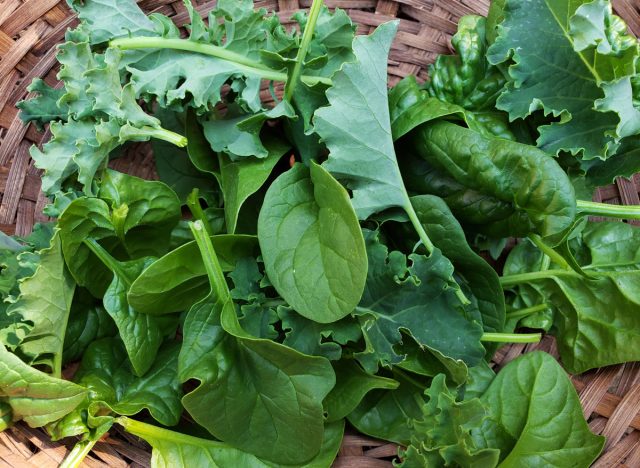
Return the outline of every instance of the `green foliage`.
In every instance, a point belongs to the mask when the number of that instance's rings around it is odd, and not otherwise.
[[[0,236],[0,431],[17,421],[45,427],[53,440],[74,437],[80,439],[63,464],[74,467],[115,424],[153,445],[153,466],[330,467],[339,449],[346,420],[360,432],[405,446],[396,462],[404,467],[463,466],[590,465],[602,447],[602,440],[589,432],[574,391],[561,368],[546,354],[529,354],[494,374],[488,361],[500,342],[531,342],[536,335],[512,333],[519,327],[537,328],[555,335],[564,366],[572,372],[639,359],[640,230],[624,223],[588,223],[587,215],[640,218],[637,208],[603,206],[589,202],[593,186],[637,171],[640,97],[638,46],[606,0],[494,0],[488,17],[461,17],[451,55],[436,57],[425,84],[410,75],[388,91],[388,61],[398,23],[383,24],[371,35],[355,37],[355,26],[347,13],[314,0],[308,14],[294,13],[292,26],[248,0],[219,0],[214,7],[184,0],[185,32],[159,12],[147,16],[133,0],[67,0],[78,15],[78,28],[67,31],[58,54],[60,88],[54,89],[37,79],[29,88],[32,98],[20,104],[22,120],[51,131],[50,141],[31,151],[51,202],[45,213],[56,219],[27,238]],[[125,144],[151,139],[159,181],[147,181],[112,170],[111,161],[126,154]],[[499,277],[481,250],[488,249],[495,260],[508,244],[507,236],[520,236]],[[73,383],[59,379],[65,366],[80,361]],[[275,103],[262,101],[268,91]]]
[[[298,313],[316,322],[327,323],[339,320],[352,312],[360,300],[366,279],[367,266],[364,241],[356,215],[351,205],[346,191],[327,171],[313,162],[310,171],[304,165],[298,165],[278,178],[268,190],[258,221],[258,236],[267,274],[271,282],[279,293]]]
[[[589,2],[566,0],[551,2],[523,2],[516,0],[504,1],[503,20],[497,28],[498,36],[486,54],[492,65],[502,64],[507,67],[509,80],[497,103],[497,107],[508,112],[511,119],[528,117],[537,110],[561,119],[538,126],[540,134],[537,144],[542,149],[554,154],[567,150],[583,159],[608,158],[614,154],[621,139],[639,132],[637,111],[631,103],[631,77],[636,74],[635,65],[638,55],[637,41],[626,33],[626,26],[612,14],[611,2],[604,0]]]
[[[541,352],[532,352],[520,357],[502,369],[481,398],[482,403],[488,408],[489,416],[482,425],[472,432],[477,446],[500,450],[500,467],[534,466],[539,464],[561,466],[570,458],[575,466],[590,466],[604,446],[604,437],[592,434],[584,418],[577,393],[563,370],[551,356]]]

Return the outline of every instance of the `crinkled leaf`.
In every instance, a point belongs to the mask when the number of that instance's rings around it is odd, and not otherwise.
[[[429,389],[425,393],[429,399],[422,408],[422,416],[411,421],[410,425],[413,431],[410,445],[406,452],[400,454],[405,459],[398,466],[407,468],[420,466],[419,460],[424,460],[424,466],[434,467],[455,466],[472,466],[493,467],[497,465],[500,453],[498,448],[484,448],[478,445],[472,436],[472,431],[480,428],[483,422],[489,415],[486,407],[478,398],[459,402],[447,387],[445,383],[445,377],[442,373],[434,378]]]
[[[90,31],[91,40],[92,44],[102,43],[121,36],[138,35],[151,35],[154,31],[154,24],[137,5],[134,0],[67,0],[68,4],[77,12],[80,20],[88,26],[87,31]]]
[[[65,106],[59,106],[58,102],[64,93],[64,89],[57,89],[49,86],[41,79],[36,77],[26,90],[30,92],[39,94],[33,99],[21,101],[16,106],[21,110],[20,117],[25,123],[34,122],[39,131],[44,130],[44,125],[52,121],[63,120],[67,120],[68,110]]]
[[[277,312],[282,322],[282,329],[286,335],[283,344],[308,355],[322,356],[330,360],[340,360],[342,356],[342,346],[351,343],[356,343],[362,336],[359,324],[350,316],[329,324],[324,324],[305,318],[289,308],[281,307]]]
[[[461,217],[464,224],[471,224],[495,237],[523,236],[533,232],[546,237],[559,236],[572,224],[576,215],[576,202],[573,188],[567,175],[552,157],[537,148],[504,139],[486,137],[476,132],[453,123],[441,121],[421,126],[411,134],[411,143],[421,158],[428,162],[421,186],[420,194],[449,195],[445,199],[454,213]],[[410,164],[403,171],[410,173],[415,165]],[[451,193],[442,190],[442,185],[451,187]],[[479,195],[470,197],[474,193]]]
[[[70,310],[75,288],[75,283],[66,269],[59,234],[55,234],[49,248],[40,252],[41,260],[33,276],[29,277],[20,284],[20,295],[17,301],[9,307],[8,314],[19,317],[24,321],[33,324],[28,334],[21,343],[19,349],[28,359],[31,365],[45,365],[57,376],[61,375],[64,342]]]
[[[638,54],[637,43],[628,36],[623,23],[612,15],[610,2],[602,0],[587,3],[573,0],[545,1],[525,1],[507,0],[504,7],[504,20],[498,27],[499,35],[488,51],[488,60],[494,64],[506,63],[512,57],[513,63],[508,69],[510,79],[505,91],[498,100],[497,107],[509,112],[511,119],[525,118],[538,108],[561,119],[557,122],[539,127],[540,136],[537,142],[539,147],[551,153],[569,151],[586,159],[607,158],[615,152],[619,139],[629,135],[628,131],[637,131],[637,125],[628,126],[628,102],[620,102],[604,90],[619,80],[626,80],[635,73],[635,64]]]
[[[386,367],[403,362],[404,356],[397,353],[396,346],[402,344],[402,331],[408,333],[420,345],[425,345],[449,357],[462,360],[471,365],[477,364],[486,352],[480,342],[482,326],[478,317],[473,318],[459,302],[449,280],[453,272],[452,264],[436,249],[430,257],[413,253],[408,257],[398,251],[391,251],[379,241],[378,233],[369,231],[366,236],[369,271],[364,293],[356,312],[359,317],[368,349],[357,355],[359,360],[368,371],[375,371],[380,363]]]

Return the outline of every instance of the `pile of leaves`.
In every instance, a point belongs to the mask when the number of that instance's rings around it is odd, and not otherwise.
[[[571,373],[640,359],[640,230],[622,222],[589,222],[588,215],[639,219],[640,209],[590,203],[592,188],[640,170],[640,47],[606,1],[494,0],[488,17],[463,16],[453,39],[455,55],[437,57],[424,84],[409,76],[388,91],[386,61],[399,23],[385,23],[369,36],[355,36],[355,26],[344,11],[331,11],[315,0],[309,12],[294,15],[298,28],[283,27],[276,14],[254,9],[252,0],[219,0],[206,21],[188,0],[186,34],[161,14],[144,15],[134,0],[68,0],[81,21],[58,50],[60,89],[36,79],[29,89],[38,96],[20,104],[23,120],[51,129],[51,141],[31,152],[51,204],[45,210],[56,222],[39,226],[28,239],[0,237],[0,431],[21,420],[33,427],[45,427],[53,441],[76,436],[78,443],[63,464],[74,467],[115,424],[152,444],[154,466],[330,466],[340,446],[346,422],[362,433],[402,445],[396,464],[403,467],[454,466],[589,466],[602,450],[604,439],[589,432],[576,393],[561,366],[542,352],[525,354],[495,374],[488,364],[500,343],[539,341],[542,332],[555,336],[564,368]],[[122,155],[130,143],[151,140],[160,181],[147,181],[109,169],[109,161]],[[508,238],[520,238],[506,259],[502,277],[485,259],[501,255]]]

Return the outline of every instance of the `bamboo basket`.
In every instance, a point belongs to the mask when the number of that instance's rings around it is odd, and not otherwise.
[[[32,124],[26,127],[20,122],[15,104],[27,96],[26,88],[35,77],[42,77],[49,85],[57,85],[56,45],[63,40],[65,30],[77,21],[64,0],[0,0],[0,229],[10,234],[27,235],[35,222],[46,221],[41,212],[47,201],[40,192],[40,175],[30,159],[28,149],[33,144],[41,145],[50,138],[49,132],[39,133]],[[326,0],[327,6],[344,8],[359,26],[358,33],[367,33],[380,24],[394,18],[400,18],[399,31],[390,56],[389,75],[391,84],[412,73],[425,80],[427,66],[438,53],[451,53],[450,36],[455,33],[458,17],[472,13],[486,14],[491,0]],[[572,378],[592,430],[607,437],[605,448],[595,467],[640,467],[640,363],[628,363],[592,371]],[[0,467],[34,467],[45,468],[58,466],[75,441],[52,443],[43,431],[19,424],[0,434]],[[98,443],[82,465],[88,467],[137,467],[150,465],[150,447],[140,440],[116,428],[104,440]],[[390,467],[398,447],[348,431],[334,466],[341,468],[363,468]],[[631,205],[640,204],[640,174],[631,179],[619,179],[615,184],[599,189],[594,196],[595,201]],[[149,179],[155,176],[154,162],[147,145],[133,145],[126,157],[115,162],[114,168]],[[498,350],[493,363],[496,370],[523,353],[541,349],[557,357],[554,339],[548,337],[536,345],[515,344]],[[188,14],[181,0],[137,0],[145,12],[158,12],[171,17],[179,27],[188,22]],[[296,10],[310,7],[311,0],[256,0],[256,6],[277,12],[285,23]],[[640,36],[640,0],[612,0],[618,15],[622,16],[635,34]],[[216,0],[193,0],[203,18],[215,6]]]

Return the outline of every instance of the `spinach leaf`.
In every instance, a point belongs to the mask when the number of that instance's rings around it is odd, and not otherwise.
[[[584,418],[576,391],[563,370],[550,355],[540,352],[532,352],[519,357],[501,370],[480,400],[487,406],[491,417],[472,433],[478,447],[500,448],[500,468],[541,465],[563,466],[569,458],[575,466],[590,466],[603,448],[605,438],[592,434]]]
[[[264,159],[252,158],[244,158],[234,161],[227,155],[222,152],[219,156],[220,173],[219,178],[223,193],[226,225],[229,235],[235,232],[239,213],[244,202],[252,195],[259,190],[266,181],[276,164],[289,148],[279,140],[269,139],[264,142],[268,154]]]
[[[178,379],[178,358],[179,344],[174,342],[165,344],[147,373],[142,377],[136,377],[130,365],[125,348],[120,340],[115,338],[106,338],[93,342],[83,355],[80,367],[74,378],[76,382],[89,390],[90,394],[89,414],[93,419],[92,424],[96,426],[105,419],[105,412],[118,415],[134,415],[146,408],[154,419],[165,426],[172,426],[178,424],[182,410],[180,399],[182,395],[181,385]]]
[[[327,421],[331,422],[340,420],[346,417],[354,411],[368,393],[376,389],[382,389],[393,390],[399,387],[399,383],[392,379],[367,373],[355,361],[344,359],[333,363],[333,367],[336,374],[336,385],[332,391],[326,397],[324,403],[327,414]]]
[[[283,298],[299,313],[305,317],[320,323],[330,323],[341,319],[353,311],[361,297],[366,279],[367,264],[364,242],[357,217],[350,203],[346,190],[327,172],[319,165],[312,163],[310,172],[303,164],[297,164],[294,168],[280,176],[268,189],[258,222],[258,236],[267,274],[271,282]]]
[[[497,273],[490,265],[469,247],[464,232],[446,204],[442,199],[434,196],[425,195],[412,197],[411,201],[421,222],[429,233],[434,244],[454,265],[456,274],[463,276],[478,303],[478,307],[482,315],[482,321],[484,332],[500,332],[504,330],[505,318],[505,310],[504,297]]]
[[[446,174],[465,187],[511,205],[512,211],[504,218],[482,226],[475,224],[478,229],[497,237],[522,236],[534,232],[546,237],[561,235],[573,222],[576,215],[576,204],[573,187],[565,173],[548,154],[527,145],[496,138],[487,138],[473,131],[449,122],[437,122],[420,127],[410,135],[410,140],[417,154],[437,170]],[[480,204],[475,208],[482,217],[485,208]],[[458,203],[463,206],[467,201],[463,195]],[[459,213],[458,206],[452,205],[452,212]],[[490,205],[489,214],[494,209]]]
[[[555,268],[548,270],[528,269],[541,263],[542,253],[526,262],[510,262],[509,274],[501,279],[504,288],[531,286],[539,298],[553,310],[553,327],[550,332],[557,337],[558,349],[564,365],[571,373],[580,373],[589,369],[638,359],[640,332],[639,314],[634,312],[640,307],[639,287],[640,273],[636,268],[638,263],[637,252],[634,247],[638,242],[640,232],[629,225],[618,223],[591,223],[573,243],[575,255],[582,269],[589,274],[588,279],[574,271]],[[520,248],[511,255],[519,255]],[[516,271],[518,264],[522,269]]]
[[[100,193],[101,198],[79,198],[71,202],[59,218],[63,251],[69,270],[79,285],[86,287],[97,297],[102,296],[111,277],[107,270],[82,241],[89,238],[101,241],[109,250],[119,250],[115,252],[134,259],[152,255],[160,255],[166,252],[169,243],[171,232],[181,217],[180,203],[174,192],[163,183],[145,180],[112,171],[106,171]]]
[[[18,421],[23,420],[32,427],[40,427],[57,420],[71,412],[87,398],[87,390],[81,386],[70,382],[52,377],[27,365],[16,356],[0,345],[0,406],[3,406],[6,416],[7,406],[11,407],[12,421]]]
[[[77,288],[71,307],[67,328],[64,339],[63,364],[80,360],[85,351],[91,343],[101,338],[117,336],[118,330],[113,320],[106,311],[101,303],[99,303],[92,297],[88,291],[82,288]]]
[[[233,301],[213,246],[200,223],[195,223],[193,229],[210,281],[211,293],[191,309],[185,321],[183,345],[179,360],[179,373],[181,380],[197,379],[201,384],[183,398],[183,405],[195,420],[219,439],[263,458],[282,464],[302,464],[319,453],[323,430],[322,402],[335,383],[335,377],[328,360],[323,358],[306,356],[273,341],[255,338],[244,331],[239,324]],[[267,433],[263,432],[265,425],[274,428]],[[235,363],[243,363],[242,368]]]
[[[133,282],[152,261],[149,257],[126,262],[119,262],[94,240],[90,239],[84,243],[103,263],[112,273],[112,280],[105,293],[103,300],[105,309],[117,326],[136,376],[142,377],[152,365],[165,336],[175,330],[177,326],[177,317],[173,316],[159,317],[155,315],[140,313],[129,304],[127,294]]]
[[[281,467],[286,468],[290,465],[275,464],[233,447],[225,443],[196,437],[176,432],[127,418],[119,418],[117,422],[124,427],[126,431],[147,441],[153,448],[151,464],[155,467],[162,468],[185,467],[190,465],[201,466],[205,465],[222,466],[240,466],[250,468],[272,468]],[[344,422],[340,421],[326,425],[321,449],[318,455],[308,462],[297,466],[301,468],[312,468],[330,466],[337,454],[343,437],[344,429]]]
[[[200,256],[198,246],[194,240],[170,252],[152,263],[134,280],[128,293],[128,300],[131,306],[141,312],[148,314],[179,312],[187,309],[207,295],[210,290],[205,265]],[[257,237],[242,235],[218,235],[211,238],[223,271],[232,271],[239,260],[243,258],[256,256],[259,252]]]
[[[394,373],[394,380],[398,381],[400,385],[395,390],[375,390],[368,393],[357,407],[348,415],[347,420],[360,432],[376,438],[392,441],[405,446],[409,444],[412,434],[412,430],[409,424],[411,420],[421,416],[424,402],[424,391],[425,385],[400,372]]]

